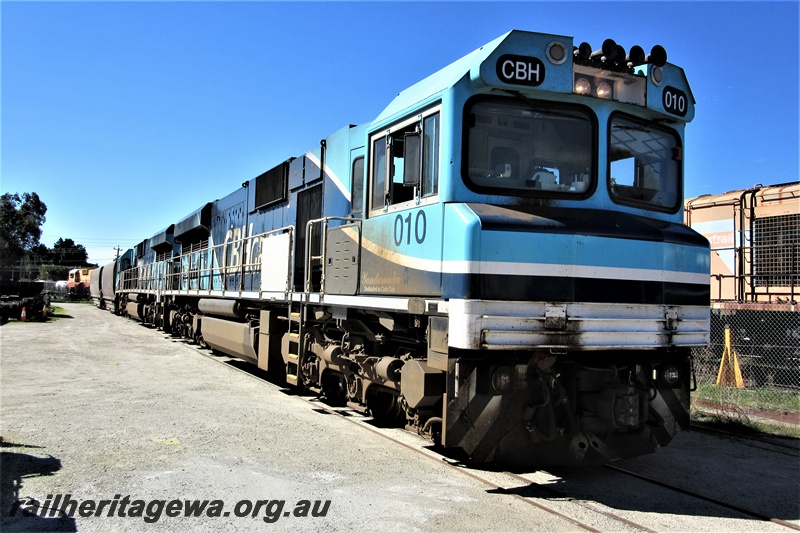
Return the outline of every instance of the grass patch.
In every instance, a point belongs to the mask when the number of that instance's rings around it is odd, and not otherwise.
[[[747,434],[759,433],[787,437],[800,438],[800,394],[771,388],[738,389],[727,387],[719,387],[712,384],[698,385],[698,390],[693,393],[691,415],[693,419],[734,433]],[[787,423],[777,419],[785,419]]]
[[[759,388],[745,389],[717,386],[713,384],[701,384],[693,394],[693,398],[704,402],[726,406],[730,406],[734,409],[749,410],[764,410],[779,411],[785,413],[800,413],[800,394],[793,392],[763,387]]]
[[[710,409],[704,406],[691,406],[691,418],[693,422],[697,422],[720,430],[736,434],[753,436],[762,435],[800,439],[800,426],[792,424],[785,424],[751,416],[746,413],[727,410]]]

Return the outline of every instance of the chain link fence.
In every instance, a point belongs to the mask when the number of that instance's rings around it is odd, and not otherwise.
[[[693,397],[693,404],[702,409],[711,409],[734,418],[760,417],[777,421],[800,424],[800,313],[792,311],[779,311],[740,309],[711,309],[710,346],[693,351],[697,384],[697,389]],[[729,340],[726,344],[726,328]]]

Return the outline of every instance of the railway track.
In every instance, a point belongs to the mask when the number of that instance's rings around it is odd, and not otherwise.
[[[566,522],[571,527],[593,532],[604,531],[595,526],[598,519],[612,530],[631,529],[652,533],[659,531],[648,525],[626,517],[597,502],[576,497],[525,475],[503,471],[479,470],[472,468],[456,457],[445,455],[441,449],[437,449],[429,440],[405,431],[395,433],[370,423],[371,417],[349,408],[329,406],[315,395],[296,395],[306,402],[318,413],[338,416],[344,420],[433,461],[443,463],[455,471],[485,484],[491,492],[511,496],[543,512],[553,515]],[[787,521],[771,517],[744,507],[686,489],[613,465],[603,465],[604,470],[631,478],[731,511],[744,517],[774,524],[789,529],[800,531],[800,526]],[[270,382],[263,372],[240,360],[223,355],[213,354],[209,350],[195,347],[201,355],[231,367],[258,380]],[[596,516],[595,520],[581,519],[571,515],[577,514],[585,517],[587,513]],[[790,453],[777,449],[779,453]],[[569,512],[578,509],[577,513]]]

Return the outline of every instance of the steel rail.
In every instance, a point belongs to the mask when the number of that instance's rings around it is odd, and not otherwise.
[[[619,521],[631,527],[645,531],[649,533],[657,533],[657,531],[635,522],[595,506],[583,500],[570,496],[550,487],[533,481],[515,473],[505,472],[508,475],[535,486],[540,489],[553,495],[592,511],[603,515],[614,520]]]

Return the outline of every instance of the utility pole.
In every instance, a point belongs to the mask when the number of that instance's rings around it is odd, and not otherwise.
[[[115,260],[115,263],[118,260],[121,249],[118,245],[116,248],[113,248],[117,253]]]

